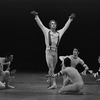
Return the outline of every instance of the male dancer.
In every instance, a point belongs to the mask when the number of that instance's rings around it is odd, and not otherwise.
[[[67,60],[68,59],[69,59],[71,64],[69,65],[72,67],[76,68],[77,65],[80,64],[86,69],[81,73],[84,75],[86,75],[86,71],[89,69],[87,65],[85,64],[83,60],[78,57],[79,52],[78,51],[75,47],[73,50],[73,55],[67,56],[61,56],[59,57],[62,62],[62,69],[66,69],[64,68],[68,65],[65,65],[65,64]],[[66,78],[66,76],[63,76],[63,84]]]
[[[73,51],[73,55],[67,56],[61,56],[59,57],[62,62],[62,65],[64,64],[65,59],[69,58],[71,61],[71,62],[70,66],[76,68],[77,65],[80,64],[85,68],[85,69],[82,74],[86,75],[86,72],[89,68],[88,67],[81,58],[78,57],[79,51],[78,53],[78,49],[74,48]],[[61,68],[65,67],[66,66],[61,66],[63,67]]]
[[[39,17],[37,12],[33,11],[31,12],[34,16],[35,14],[35,19],[37,23],[43,32],[45,37],[46,51],[46,61],[49,69],[48,74],[50,76],[52,76],[54,73],[55,67],[57,63],[58,58],[57,55],[58,57],[57,53],[58,43],[60,42],[61,38],[64,33],[68,28],[70,24],[73,20],[74,17],[75,19],[75,14],[71,14],[71,16],[69,16],[69,18],[65,25],[62,29],[58,30],[56,30],[57,26],[57,24],[55,20],[51,20],[49,23],[50,30],[49,28],[48,30],[48,28],[44,26]],[[55,78],[49,77],[48,81],[49,83],[49,88],[47,89],[52,89],[57,88],[57,87],[56,83]]]
[[[14,87],[9,85],[10,77],[10,70],[9,72],[10,68],[11,67],[9,67],[11,63],[11,62],[13,59],[13,55],[8,56],[10,57],[0,57],[0,89],[10,88],[14,88]],[[8,66],[6,70],[4,72],[3,68],[5,64],[6,65]]]
[[[66,78],[62,87],[59,91],[59,93],[82,93],[79,91],[81,91],[84,85],[84,84],[83,80],[81,76],[77,70],[78,69],[76,69],[73,67],[68,67],[64,66],[66,67],[62,69],[59,73],[53,75],[55,76],[52,77],[57,77],[58,76],[59,77],[61,75],[66,75]]]

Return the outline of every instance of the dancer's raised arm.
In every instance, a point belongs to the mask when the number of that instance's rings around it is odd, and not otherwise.
[[[69,17],[68,21],[66,23],[62,29],[58,30],[58,31],[60,34],[60,39],[64,33],[68,28],[69,27],[71,22],[72,22],[75,17],[75,14],[73,12]]]
[[[35,12],[34,10],[30,13],[33,14],[35,17],[35,19],[39,27],[40,27],[44,34],[46,33],[46,29],[48,32],[49,29],[44,26],[38,15],[38,12]]]

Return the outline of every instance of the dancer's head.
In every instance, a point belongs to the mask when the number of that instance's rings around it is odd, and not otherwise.
[[[63,62],[64,67],[68,67],[71,66],[71,62],[70,58],[65,58]]]
[[[5,58],[5,62],[8,62],[13,60],[13,55],[9,55],[11,56],[6,56]]]
[[[100,56],[98,56],[98,63],[100,63]]]
[[[73,55],[76,59],[77,58],[79,53],[78,49],[74,48],[73,51]]]
[[[57,22],[54,20],[50,20],[49,25],[50,29],[55,31],[57,27]]]

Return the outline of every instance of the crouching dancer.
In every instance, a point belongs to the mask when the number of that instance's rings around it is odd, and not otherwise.
[[[55,76],[52,77],[59,77],[61,75],[66,75],[66,80],[65,80],[63,85],[61,89],[60,88],[59,93],[80,93],[81,89],[83,88],[84,84],[83,80],[81,76],[77,70],[78,69],[76,69],[73,67],[65,67],[65,69],[63,69],[58,73],[53,75]]]
[[[10,70],[9,72],[10,68],[11,67],[9,67],[11,62],[13,58],[13,56],[12,54],[9,58],[9,59],[6,57],[0,57],[0,89],[11,88],[13,89],[14,87],[9,85],[10,80],[11,76],[10,75]],[[8,67],[4,72],[3,68],[3,64],[4,65],[7,64],[8,66]]]

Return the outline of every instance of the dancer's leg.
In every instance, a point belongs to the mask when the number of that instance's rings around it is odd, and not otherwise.
[[[5,88],[14,88],[14,87],[9,85],[10,79],[10,72],[8,71],[4,71],[2,74],[2,81],[5,85]]]
[[[49,71],[48,69],[48,74],[49,76],[47,81],[49,84],[49,88],[52,84],[52,81],[50,76],[52,76],[53,71],[52,73],[53,69],[53,58],[48,51],[47,53],[46,51],[46,60],[47,64]]]
[[[83,87],[83,85],[81,84],[71,84],[69,85],[68,85],[64,87],[62,87],[59,91],[59,93],[79,93],[80,91]]]
[[[57,54],[56,52],[54,56],[53,54],[53,67],[52,72],[53,70],[52,74],[54,74],[54,73],[58,59]],[[53,76],[52,78],[53,86],[50,88],[52,88],[55,87],[53,88],[57,87],[56,84],[56,80]]]
[[[50,51],[49,50],[46,54],[46,58],[47,64],[49,69],[48,74],[51,76],[54,74],[55,67],[57,62],[57,53]],[[56,84],[55,78],[52,77],[49,77],[51,87],[48,89],[56,88],[57,87]]]
[[[5,87],[4,82],[3,84],[0,80],[0,90],[4,89]]]

